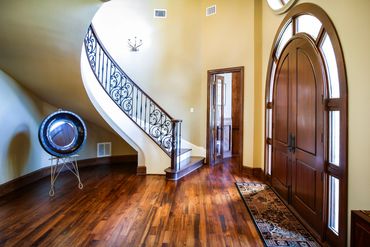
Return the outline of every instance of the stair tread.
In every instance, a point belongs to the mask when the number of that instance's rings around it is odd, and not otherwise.
[[[193,165],[204,161],[205,158],[204,157],[196,156],[191,156],[191,157],[180,162],[180,171],[188,168],[189,167],[193,166]],[[172,172],[172,169],[167,167],[166,172]]]
[[[180,155],[184,154],[191,151],[193,149],[185,148],[181,148],[180,151]]]
[[[170,168],[170,167],[165,170],[166,174],[166,178],[169,180],[176,180],[180,179],[185,176],[198,169],[203,165],[205,158],[203,157],[195,156],[191,156],[191,157],[185,160],[180,163],[180,170],[174,170]]]
[[[189,157],[191,158],[186,159],[181,162],[180,163],[180,169],[182,169],[190,166],[194,164],[204,160],[204,157],[194,156]]]

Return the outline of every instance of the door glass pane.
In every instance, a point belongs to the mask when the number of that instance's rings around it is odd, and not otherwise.
[[[328,226],[334,233],[338,235],[339,231],[339,179],[336,178],[332,176],[329,176],[329,215]]]
[[[217,104],[219,107],[222,103],[221,92],[222,88],[222,84],[218,82],[217,83]]]
[[[216,128],[215,133],[216,131],[216,141],[215,145],[216,151],[216,156],[221,156],[222,154],[222,146],[223,142],[222,137],[222,118],[223,102],[222,93],[223,87],[222,89],[223,84],[223,80],[219,78],[216,77],[216,116],[215,120]]]
[[[222,142],[221,137],[221,106],[219,105],[217,105],[216,116],[216,156],[221,155],[221,146]]]
[[[339,78],[338,73],[336,58],[332,43],[328,35],[326,33],[325,35],[321,46],[321,50],[323,54],[325,61],[327,69],[328,78],[329,90],[329,97],[332,98],[339,98],[340,96]]]
[[[305,33],[309,34],[315,41],[319,33],[320,29],[322,25],[320,21],[315,17],[311,15],[302,15],[297,18],[297,32],[300,33]]]
[[[278,58],[280,56],[283,49],[287,43],[289,39],[293,36],[293,26],[291,21],[288,26],[285,29],[281,37],[276,50],[276,57]]]
[[[338,111],[330,111],[329,114],[329,163],[333,164],[334,165],[339,166],[340,146],[340,112]]]
[[[269,101],[272,102],[273,102],[273,98],[274,86],[274,82],[276,70],[276,64],[277,63],[273,62],[271,71],[270,82],[269,97]]]
[[[267,112],[268,123],[267,128],[268,128],[267,135],[268,138],[272,138],[272,109],[268,109]]]
[[[271,175],[271,171],[272,157],[272,145],[267,145],[267,155],[266,159],[267,163],[267,171],[268,175]]]

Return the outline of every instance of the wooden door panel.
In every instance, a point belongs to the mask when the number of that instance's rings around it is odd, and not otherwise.
[[[293,170],[293,177],[296,179],[292,186],[292,205],[301,216],[302,218],[306,220],[308,224],[312,226],[319,234],[322,230],[322,191],[323,185],[321,179],[321,174],[316,169],[300,160],[296,160],[295,166]]]
[[[279,180],[279,182],[283,185],[287,187],[288,185],[288,175],[287,177],[288,163],[289,159],[287,154],[278,150],[276,150],[274,155],[275,157],[274,162],[275,160],[274,173],[274,177]]]
[[[297,181],[295,184],[295,196],[299,198],[302,202],[314,211],[316,211],[316,170],[309,165],[299,160],[296,160],[296,164],[295,173],[294,175]]]
[[[316,81],[315,76],[310,60],[305,51],[301,49],[297,49],[297,92],[296,103],[297,107],[296,122],[296,147],[300,149],[310,153],[314,155],[316,154],[316,98],[317,100],[316,91]]]
[[[277,66],[277,70],[274,94],[274,112],[273,117],[274,121],[273,128],[274,132],[273,139],[273,156],[272,183],[275,188],[284,199],[288,200],[289,196],[288,193],[290,184],[289,175],[289,164],[288,141],[288,130],[289,124],[288,122],[289,118],[288,114],[289,104],[289,97],[288,99],[289,91],[289,54],[284,53],[285,59]]]
[[[323,155],[324,147],[319,134],[323,132],[323,110],[321,96],[323,93],[323,76],[320,71],[319,58],[319,54],[312,46],[309,42],[300,40],[296,44],[294,55],[296,70],[291,72],[295,75],[296,80],[294,84],[296,88],[296,98],[295,96],[296,106],[295,111],[291,113],[294,119],[293,131],[296,135],[296,152],[292,154],[292,165],[293,169],[292,178],[292,198],[291,203],[304,219],[319,232],[322,232],[322,228],[323,186],[321,176],[324,164]]]
[[[316,169],[316,160],[317,160],[316,156],[313,156],[312,154],[299,149],[298,148],[295,152],[295,160],[300,160],[306,163],[307,164],[312,165],[310,166],[314,169]]]
[[[323,117],[324,111],[321,99],[323,92],[323,85],[324,75],[320,71],[320,53],[306,40],[298,38],[289,43],[283,52],[277,66],[275,81],[273,107],[273,144],[272,177],[272,185],[283,198],[287,200],[308,223],[319,232],[322,232],[323,183],[321,177],[324,165],[323,158],[324,147],[321,141],[321,134],[323,130]]]
[[[274,130],[275,128],[274,137],[275,139],[283,143],[287,144],[288,140],[288,103],[289,97],[288,99],[289,89],[289,56],[287,56],[282,63],[281,67],[278,68],[277,74],[274,103],[275,105],[275,115]]]

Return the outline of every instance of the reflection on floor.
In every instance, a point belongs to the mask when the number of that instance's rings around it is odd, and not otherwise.
[[[0,245],[13,246],[33,245],[44,246],[184,246],[264,246],[238,192],[234,183],[239,182],[256,181],[247,175],[241,176],[235,161],[230,160],[212,167],[206,166],[177,182],[166,181],[164,176],[151,175],[145,176],[135,176],[135,169],[122,167],[118,165],[85,168],[80,171],[84,189],[80,191],[74,176],[68,173],[63,173],[56,183],[56,195],[53,199],[48,196],[49,186],[49,178],[45,178],[33,184],[0,198]]]

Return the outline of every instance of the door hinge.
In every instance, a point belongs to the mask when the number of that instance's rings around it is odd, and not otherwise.
[[[321,134],[321,143],[325,142],[324,141],[324,136],[322,132]]]

